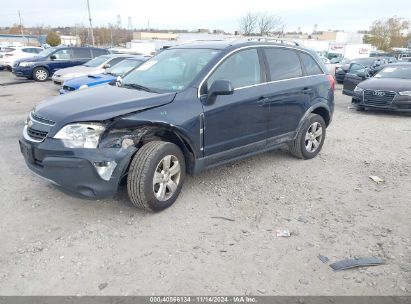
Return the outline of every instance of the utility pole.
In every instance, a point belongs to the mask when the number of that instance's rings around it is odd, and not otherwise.
[[[92,22],[90,10],[89,0],[87,0],[88,11],[89,17],[89,31],[91,35],[92,41],[92,45],[94,46],[95,44],[93,31]]]
[[[22,38],[26,38],[24,36],[24,33],[22,23],[21,17],[20,10],[18,10],[19,21],[20,25],[20,31]],[[28,44],[29,43],[29,39],[27,39]]]

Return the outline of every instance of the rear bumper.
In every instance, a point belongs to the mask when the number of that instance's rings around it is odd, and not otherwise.
[[[131,158],[136,150],[134,147],[127,149],[114,148],[80,149],[73,149],[65,148],[59,140],[47,138],[42,143],[36,143],[30,142],[22,137],[19,141],[21,152],[29,169],[41,177],[59,186],[70,193],[89,198],[98,198],[111,197],[117,192],[118,186],[127,169]],[[115,162],[116,166],[109,180],[105,180],[100,177],[95,166],[95,162]]]

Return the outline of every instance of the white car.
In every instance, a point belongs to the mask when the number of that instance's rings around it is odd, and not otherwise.
[[[107,69],[125,59],[133,56],[129,54],[109,54],[107,55],[102,55],[91,60],[82,65],[75,66],[66,68],[60,69],[53,74],[52,79],[55,84],[59,85],[63,85],[64,82],[71,79],[84,76],[91,75],[101,74]]]
[[[44,49],[40,47],[24,46],[25,47],[17,46],[13,46],[11,47],[7,47],[4,52],[0,52],[0,66],[6,67],[10,70],[11,70],[13,65],[16,60],[32,57],[36,56],[39,53],[44,50]]]

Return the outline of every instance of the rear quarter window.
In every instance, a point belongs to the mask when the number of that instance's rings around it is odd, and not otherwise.
[[[95,48],[97,49],[92,49],[92,58],[97,57],[103,55],[109,54],[109,52],[107,50],[103,49],[99,49]]]
[[[264,48],[264,50],[268,63],[271,81],[281,80],[299,77],[303,76],[300,60],[297,54],[294,50],[279,48]]]
[[[323,74],[322,70],[312,57],[308,54],[302,52],[298,53],[300,54],[301,59],[306,71],[307,75],[314,75]]]

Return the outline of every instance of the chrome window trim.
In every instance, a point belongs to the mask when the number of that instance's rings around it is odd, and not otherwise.
[[[316,74],[314,75],[309,75],[297,77],[284,79],[271,81],[257,84],[247,86],[236,88],[235,87],[234,91],[243,89],[257,86],[269,84],[280,82],[288,81],[293,80],[307,78],[314,77],[322,75],[326,75],[324,74]]]
[[[233,50],[228,53],[221,58],[206,75],[200,83],[197,89],[197,96],[199,99],[201,95],[200,92],[201,88],[205,82],[209,77],[224,60],[231,55],[236,52],[244,49],[253,48],[265,48],[263,47],[272,48],[284,48],[303,52],[309,55],[318,65],[322,71],[322,74],[310,75],[303,76],[272,81],[259,83],[257,84],[236,88],[233,90],[238,90],[251,87],[267,84],[284,81],[292,80],[302,78],[317,76],[322,75],[326,75],[326,72],[322,68],[321,64],[319,64],[317,60],[308,51],[290,46],[258,44],[259,45],[252,45],[240,47]],[[301,66],[303,64],[300,62]]]

